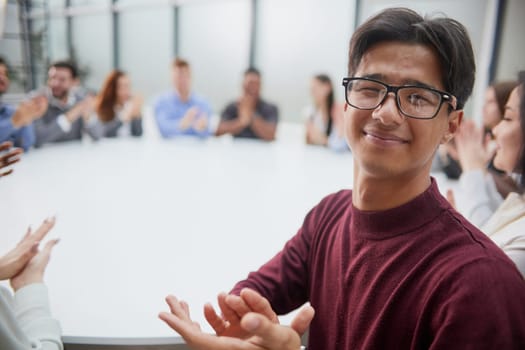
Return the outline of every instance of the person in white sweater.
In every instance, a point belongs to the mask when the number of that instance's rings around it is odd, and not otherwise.
[[[495,140],[496,148],[493,165],[518,181],[518,190],[508,194],[505,199],[495,210],[491,216],[479,228],[492,239],[515,263],[524,277],[525,275],[525,197],[523,193],[525,188],[525,178],[523,174],[525,167],[525,71],[521,71],[519,77],[519,85],[513,89],[505,106],[503,118],[492,130]],[[483,148],[483,133],[472,123],[465,123],[456,135],[457,139],[458,150],[462,148]],[[495,187],[492,182],[492,192],[488,187],[482,172],[469,171],[470,175],[464,183],[477,191],[476,198],[489,197],[491,192],[495,193]],[[469,152],[480,155],[480,159],[470,159],[474,163],[482,164],[487,158],[482,157],[483,152]],[[485,201],[478,201],[479,211],[489,212],[489,208],[483,209],[490,200]]]
[[[0,280],[9,280],[11,286],[14,291],[14,295],[7,287],[0,286],[0,349],[11,350],[39,349],[46,350],[63,350],[61,339],[61,329],[58,321],[51,317],[47,288],[43,282],[43,276],[50,257],[51,250],[58,243],[57,239],[49,240],[41,250],[38,249],[41,242],[54,225],[55,218],[45,220],[37,230],[33,232],[29,228],[26,234],[16,247],[0,258]],[[0,169],[8,166],[7,162],[0,162]]]
[[[58,321],[51,317],[47,288],[43,282],[43,275],[49,260],[52,248],[58,243],[57,239],[48,241],[42,250],[38,248],[41,241],[55,224],[55,218],[45,220],[39,228],[32,233],[30,229],[19,244],[12,250],[0,258],[0,280],[9,280],[14,291],[14,295],[6,287],[0,287],[0,349],[43,349],[48,350],[63,349],[61,338],[61,329]]]
[[[454,146],[446,147],[453,159],[459,162],[462,171],[459,181],[463,200],[458,203],[458,209],[468,220],[478,227],[482,227],[494,213],[509,193],[515,191],[518,187],[513,179],[503,172],[494,168],[493,159],[495,150],[492,131],[503,118],[507,101],[512,91],[519,84],[515,79],[491,84],[486,91],[482,113],[482,131],[477,127],[473,120],[465,120],[460,127],[456,136]]]

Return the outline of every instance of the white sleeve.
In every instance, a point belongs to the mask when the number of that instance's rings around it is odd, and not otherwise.
[[[463,172],[460,178],[460,184],[463,197],[461,204],[460,210],[466,218],[479,228],[487,222],[503,201],[503,199],[497,190],[495,183],[491,175],[485,173],[482,169]]]
[[[70,131],[71,129],[71,123],[63,113],[56,118],[57,123],[64,133],[66,133]]]
[[[31,342],[34,349],[51,350],[63,350],[61,338],[61,329],[58,321],[51,317],[47,287],[42,283],[34,283],[20,289],[15,293],[13,307],[15,315],[21,327]]]
[[[511,244],[510,246],[506,246],[502,247],[503,250],[510,259],[514,262],[524,278],[525,278],[525,243],[523,240],[517,244]]]

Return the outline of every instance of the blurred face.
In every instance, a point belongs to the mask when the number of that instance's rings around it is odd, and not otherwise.
[[[260,93],[261,81],[260,76],[257,74],[253,73],[249,73],[245,75],[243,82],[243,90],[245,94],[253,97],[258,98]]]
[[[74,85],[74,80],[70,70],[66,68],[51,67],[48,72],[48,86],[51,90],[54,97],[59,99],[63,99],[67,97],[69,91]]]
[[[497,151],[494,160],[494,164],[497,168],[510,173],[516,170],[520,156],[520,152],[524,142],[521,130],[520,111],[520,87],[516,87],[512,92],[506,105],[503,118],[496,126],[493,131],[497,146]]]
[[[330,93],[330,86],[314,78],[311,82],[311,89],[310,87],[311,95],[312,97],[316,106],[320,106],[321,104],[325,103],[327,95]]]
[[[355,163],[363,173],[374,178],[389,179],[410,179],[418,175],[429,173],[434,153],[440,143],[446,142],[456,130],[462,112],[455,111],[448,115],[448,105],[443,103],[435,119],[421,120],[404,117],[398,109],[394,96],[391,92],[383,103],[373,110],[360,110],[345,104],[345,134],[354,156]],[[393,42],[384,42],[371,47],[362,58],[355,74],[356,77],[370,77],[392,85],[422,84],[444,91],[439,61],[433,50],[424,46]]]
[[[125,75],[118,77],[117,84],[116,94],[117,96],[117,102],[121,104],[128,100],[131,96],[131,83],[129,78]]]
[[[499,108],[496,97],[495,91],[493,87],[489,87],[485,94],[485,99],[483,109],[483,126],[487,129],[491,130],[498,124],[502,117]]]
[[[190,93],[191,85],[191,73],[189,67],[174,67],[172,73],[173,85],[177,92],[182,95],[187,95]]]
[[[0,65],[0,95],[5,93],[8,89],[10,81],[9,80],[7,67],[5,65],[1,64]]]

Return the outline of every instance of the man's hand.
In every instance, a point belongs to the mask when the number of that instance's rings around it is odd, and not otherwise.
[[[6,176],[12,173],[13,169],[8,170],[3,172],[2,169],[7,167],[19,161],[20,161],[20,156],[23,152],[23,150],[19,148],[12,148],[12,143],[8,141],[0,144],[0,173],[0,177]],[[3,151],[7,151],[5,154],[1,154]]]
[[[190,128],[193,124],[199,112],[199,109],[195,106],[188,109],[188,110],[184,115],[179,124],[179,128],[182,130],[186,130]]]
[[[294,329],[306,330],[314,316],[314,310],[309,306],[302,309],[292,322],[292,327],[287,327],[276,324],[263,315],[251,312],[243,316],[241,320],[240,325],[246,333],[251,335],[246,339],[241,339],[224,336],[216,336],[208,334],[202,332],[199,325],[192,321],[189,314],[189,306],[183,301],[179,301],[175,296],[168,296],[166,300],[170,308],[171,313],[163,312],[159,314],[159,318],[161,319],[182,336],[189,347],[195,350],[298,350],[301,344],[299,333]]]
[[[204,314],[207,321],[214,330],[218,336],[223,336],[234,337],[244,339],[250,336],[241,326],[241,318],[250,312],[255,312],[263,315],[273,322],[279,324],[278,318],[267,299],[263,297],[256,291],[246,288],[241,291],[240,296],[232,295],[228,295],[224,293],[219,294],[218,301],[222,316],[218,315],[211,304],[206,304],[204,308]]]
[[[91,95],[87,95],[84,99],[73,106],[65,115],[69,122],[71,123],[75,122],[78,118],[82,117],[86,122],[94,111],[95,105],[95,98]]]
[[[36,231],[32,233],[30,227],[27,231],[23,238],[15,248],[0,258],[0,280],[10,279],[19,274],[26,266],[38,253],[38,246],[42,240],[52,228],[55,222],[54,218],[46,219]]]
[[[44,96],[37,96],[27,101],[23,101],[18,107],[12,117],[12,123],[15,128],[19,128],[30,124],[36,119],[42,116],[46,111],[48,107],[48,99]]]
[[[245,127],[249,126],[251,123],[255,113],[255,109],[257,100],[253,97],[248,95],[244,95],[239,101],[238,106],[238,114],[239,122]]]
[[[202,132],[208,128],[208,121],[206,117],[201,115],[196,121],[194,124],[194,129],[199,132]]]

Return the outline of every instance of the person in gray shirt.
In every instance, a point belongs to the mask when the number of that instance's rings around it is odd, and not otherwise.
[[[76,67],[70,63],[65,61],[61,61],[52,64],[48,71],[48,78],[47,87],[33,92],[29,95],[44,95],[48,100],[48,107],[45,113],[33,122],[36,138],[35,143],[35,147],[40,147],[44,144],[54,142],[61,142],[81,139],[85,130],[95,141],[102,136],[102,129],[100,124],[95,118],[91,118],[94,105],[94,97],[88,94],[79,94],[77,71]]]
[[[250,68],[244,72],[243,89],[243,94],[238,100],[229,104],[221,114],[221,119],[216,131],[216,135],[230,134],[235,137],[260,139],[270,141],[275,139],[278,120],[278,110],[276,106],[265,101],[260,97],[261,77],[260,72],[254,68]]]

